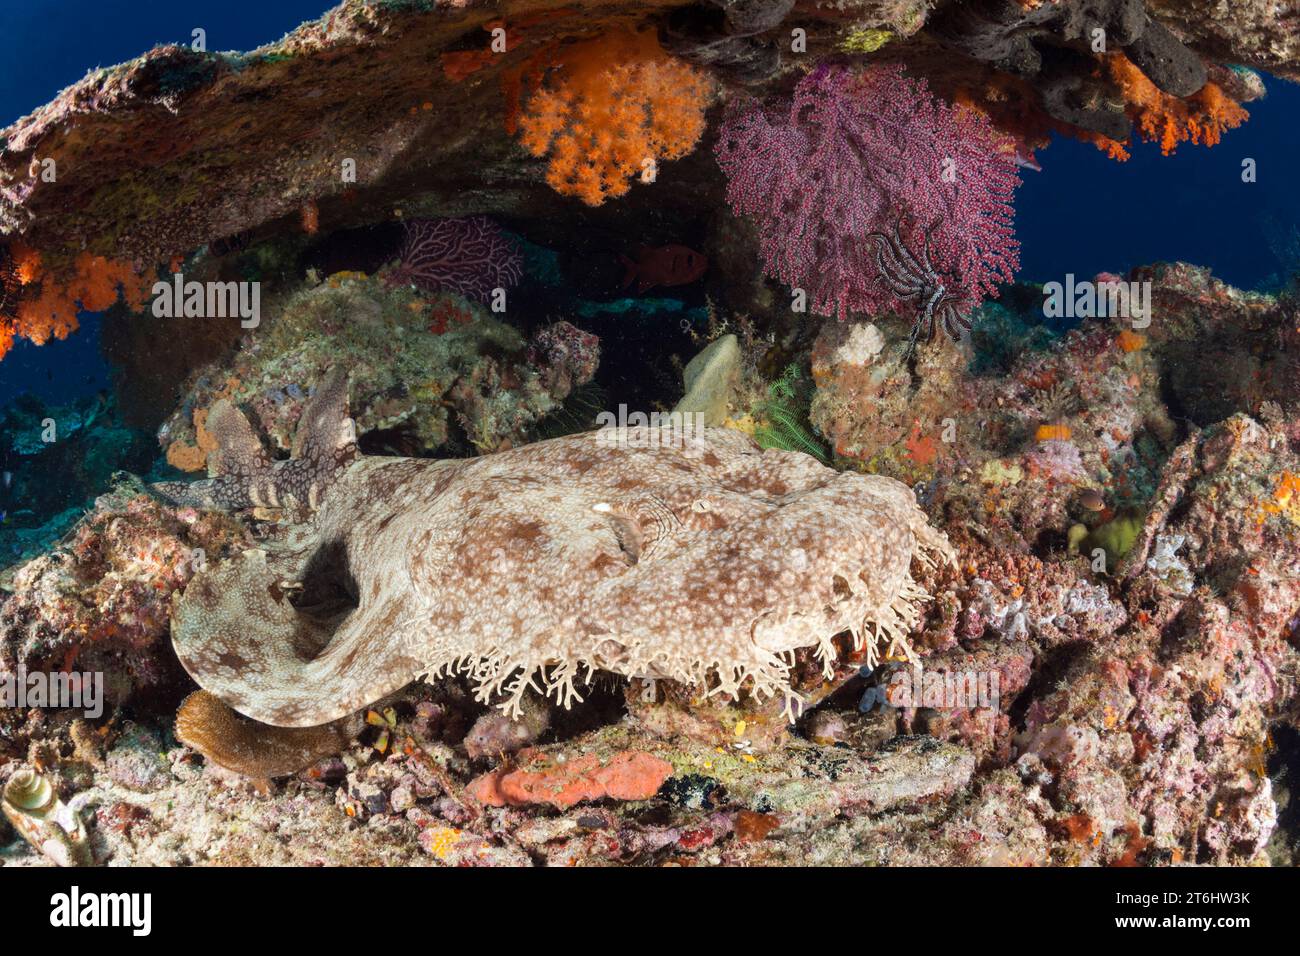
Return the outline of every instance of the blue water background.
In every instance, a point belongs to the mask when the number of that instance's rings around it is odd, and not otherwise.
[[[206,48],[211,51],[248,50],[277,40],[303,22],[316,19],[332,5],[326,0],[51,0],[0,0],[0,128],[46,104],[62,89],[80,80],[89,70],[130,60],[156,45],[174,43],[189,45],[195,27],[206,30]],[[108,384],[108,370],[99,352],[97,318],[82,314],[81,329],[64,341],[55,341],[39,348],[22,340],[0,363],[0,408],[22,392],[32,391],[48,403],[59,404],[103,390]]]

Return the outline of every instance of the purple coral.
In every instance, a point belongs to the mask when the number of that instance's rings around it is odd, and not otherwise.
[[[906,77],[899,66],[876,66],[859,74],[840,68],[820,67],[801,80],[787,109],[772,112],[753,102],[734,108],[723,124],[715,154],[729,181],[727,198],[735,211],[757,220],[767,273],[792,286],[808,290],[813,311],[842,318],[855,311],[874,313],[910,302],[923,313],[917,327],[927,335],[941,305],[947,326],[996,293],[997,283],[1010,280],[1019,264],[1011,201],[1019,181],[1008,142],[980,115],[936,100],[924,82]]]
[[[515,245],[495,222],[483,216],[461,218],[412,220],[408,222],[398,265],[389,278],[396,284],[411,283],[428,292],[451,292],[479,301],[487,301],[495,288],[508,288],[519,282],[523,274],[522,257]]]

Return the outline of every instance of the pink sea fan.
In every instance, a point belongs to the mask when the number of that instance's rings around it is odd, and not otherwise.
[[[1013,275],[1019,264],[1011,201],[1019,180],[1011,142],[995,131],[983,115],[938,101],[923,81],[907,77],[899,66],[882,64],[858,74],[839,67],[819,67],[801,80],[789,105],[774,112],[752,101],[735,107],[725,119],[715,152],[728,179],[728,199],[734,211],[757,221],[767,273],[790,286],[807,290],[813,311],[842,318],[855,311],[873,313],[910,304],[920,313],[917,329],[927,335],[943,311],[951,334],[953,321],[968,329],[967,314]]]
[[[482,215],[462,218],[410,220],[406,225],[406,233],[398,265],[389,278],[394,283],[411,283],[428,292],[453,292],[478,301],[486,301],[495,288],[508,288],[519,282],[523,274],[522,257],[515,245],[493,221]]]

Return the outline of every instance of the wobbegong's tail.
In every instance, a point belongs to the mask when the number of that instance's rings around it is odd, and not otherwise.
[[[286,589],[311,574],[301,564],[252,548],[235,557],[209,565],[192,579],[172,616],[172,645],[181,664],[200,686],[243,715],[274,727],[311,727],[337,720],[404,686],[422,672],[422,661],[410,655],[407,642],[396,636],[414,612],[403,592],[377,601],[363,596],[360,607],[342,611],[298,608]]]
[[[337,473],[358,455],[354,424],[348,413],[348,376],[346,370],[335,367],[324,376],[303,411],[295,436],[290,460],[271,461],[245,415],[228,399],[219,400],[210,408],[206,426],[218,443],[211,465],[217,476],[193,482],[171,481],[155,483],[151,487],[159,495],[177,505],[233,511],[253,507],[303,508],[314,509]]]

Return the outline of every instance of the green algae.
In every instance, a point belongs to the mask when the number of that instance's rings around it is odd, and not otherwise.
[[[1099,548],[1105,551],[1108,569],[1115,569],[1136,543],[1144,525],[1145,515],[1136,509],[1125,509],[1109,521],[1091,530],[1082,541],[1082,548],[1087,553]]]
[[[869,29],[854,29],[841,42],[840,47],[842,51],[852,53],[870,53],[875,52],[891,42],[895,36],[891,30],[877,28]]]

